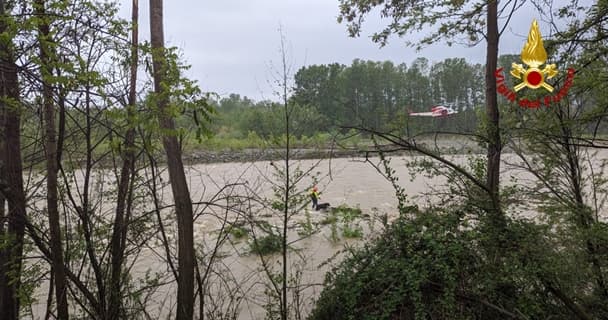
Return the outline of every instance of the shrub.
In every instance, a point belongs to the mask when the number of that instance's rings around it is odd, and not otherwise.
[[[469,233],[474,232],[460,230],[458,222],[438,215],[424,214],[417,220],[411,221],[400,219],[385,231],[383,236],[353,252],[352,256],[344,260],[339,267],[327,274],[324,289],[310,318],[314,320],[329,319],[415,319],[429,318],[460,319],[463,311],[454,303],[458,286],[463,279],[459,277],[472,261],[470,237]]]
[[[363,231],[358,222],[355,222],[356,219],[361,218],[362,212],[360,208],[355,208],[349,207],[345,205],[341,205],[337,207],[331,209],[331,217],[335,218],[334,224],[338,217],[341,217],[342,223],[342,233],[343,237],[348,238],[361,238],[363,235]],[[336,238],[333,234],[331,238]],[[334,232],[332,228],[332,233]]]
[[[331,208],[331,212],[334,214],[341,215],[344,217],[344,220],[352,221],[356,218],[362,217],[361,216],[362,212],[360,208],[355,208],[349,207],[343,204],[339,206]]]
[[[357,224],[353,226],[349,225],[345,225],[343,228],[342,233],[345,238],[361,238],[363,235],[363,231],[361,227]]]
[[[526,220],[507,220],[498,245],[484,218],[475,220],[474,226],[464,217],[480,217],[482,212],[470,207],[449,208],[421,211],[414,207],[404,207],[404,213],[377,238],[361,248],[352,250],[352,254],[326,275],[325,286],[310,316],[309,320],[340,319],[388,319],[392,320],[427,319],[568,319],[579,318],[607,319],[608,309],[600,294],[588,289],[593,280],[580,264],[581,248],[559,239],[548,225]],[[575,298],[577,304],[568,306],[562,302],[570,297]]]
[[[270,233],[262,237],[254,239],[250,244],[250,252],[258,254],[265,255],[273,253],[280,252],[282,248],[282,237],[279,235],[274,233]]]
[[[315,231],[315,229],[312,222],[310,213],[309,209],[305,211],[305,216],[306,220],[300,224],[302,228],[303,229],[297,233],[301,236],[308,236],[312,235]]]
[[[229,229],[229,233],[236,239],[241,239],[248,236],[248,233],[246,229],[242,227],[234,226]]]

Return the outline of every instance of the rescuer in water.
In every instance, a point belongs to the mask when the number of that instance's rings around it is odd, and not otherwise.
[[[316,186],[314,186],[311,191],[310,195],[312,203],[312,208],[317,211],[320,210],[329,208],[330,204],[328,203],[323,203],[319,204],[318,202],[320,197],[319,194],[318,190]]]

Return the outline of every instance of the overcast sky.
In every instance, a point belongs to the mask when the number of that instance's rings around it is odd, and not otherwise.
[[[185,58],[192,67],[188,75],[197,80],[204,91],[211,91],[223,96],[236,93],[255,99],[275,99],[269,82],[272,78],[271,65],[278,66],[280,59],[280,38],[278,30],[280,24],[288,43],[289,58],[294,73],[302,65],[334,63],[350,64],[356,58],[368,60],[390,60],[396,63],[404,62],[409,65],[416,57],[425,57],[434,63],[450,57],[465,57],[468,61],[483,63],[485,59],[485,43],[472,48],[456,45],[450,47],[435,45],[418,52],[406,46],[403,40],[394,37],[387,47],[381,48],[370,40],[369,35],[386,24],[378,17],[369,17],[364,25],[364,34],[359,38],[348,38],[345,24],[337,24],[338,0],[164,0],[164,21],[166,45],[181,47]],[[503,36],[500,45],[500,53],[520,53],[532,20],[529,10],[521,10]],[[148,1],[140,0],[140,39],[149,39],[149,12]],[[123,4],[121,16],[130,18],[131,0],[120,0]],[[546,38],[545,29],[541,22],[541,32]]]

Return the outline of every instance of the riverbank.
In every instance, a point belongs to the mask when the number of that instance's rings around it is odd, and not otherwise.
[[[226,163],[235,162],[275,161],[285,158],[285,150],[277,149],[245,149],[241,150],[230,150],[216,151],[198,150],[189,152],[183,155],[184,162],[190,164]],[[357,157],[364,156],[365,152],[357,150],[339,149],[293,149],[290,154],[290,158],[300,160]]]
[[[277,161],[285,158],[285,150],[268,148],[264,149],[260,148],[246,148],[234,150],[212,150],[194,149],[185,152],[183,156],[184,162],[191,165],[198,164],[242,162],[271,161]],[[377,156],[376,152],[370,153],[369,151],[374,149],[372,145],[355,148],[292,148],[290,155],[290,159],[300,160],[317,159],[346,158],[373,156]],[[467,139],[447,139],[424,139],[416,142],[417,146],[422,146],[430,150],[437,151],[443,154],[461,154],[482,153],[483,149],[475,143]],[[390,154],[394,156],[405,156],[411,153],[408,151],[391,151]]]

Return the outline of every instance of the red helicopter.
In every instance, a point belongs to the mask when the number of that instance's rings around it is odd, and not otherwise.
[[[451,107],[449,107],[440,105],[438,106],[434,106],[432,107],[430,112],[410,112],[409,115],[412,116],[435,117],[444,117],[459,113],[456,111]]]

